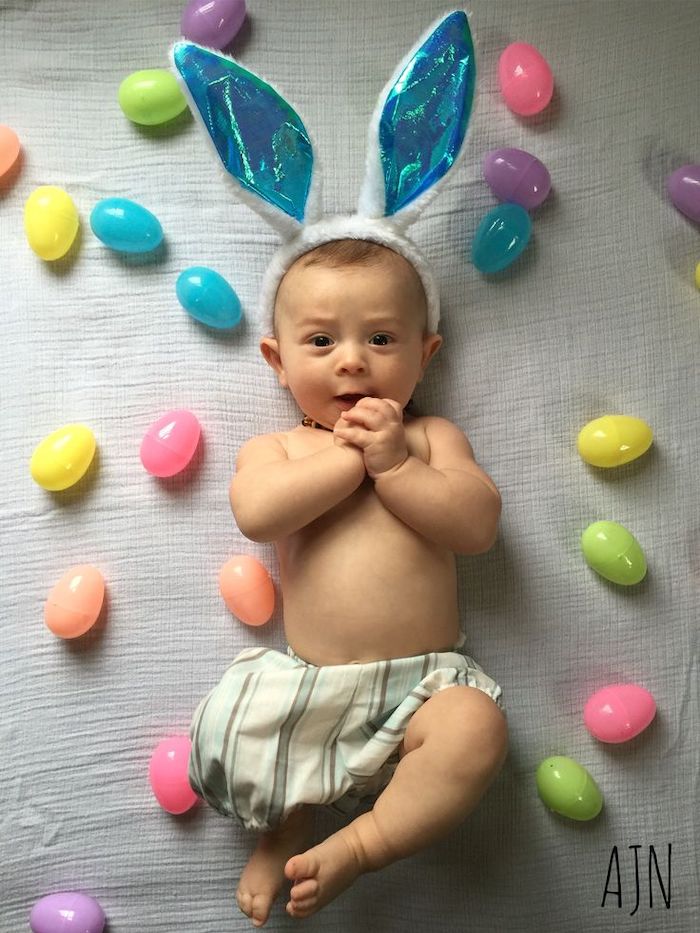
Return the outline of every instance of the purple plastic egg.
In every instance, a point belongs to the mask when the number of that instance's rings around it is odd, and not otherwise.
[[[34,906],[30,915],[29,924],[33,933],[102,933],[105,923],[105,914],[98,902],[90,896],[75,892],[61,892],[43,897]]]
[[[700,164],[688,164],[674,171],[667,180],[667,187],[672,202],[677,209],[695,222],[700,223]]]
[[[181,19],[181,27],[182,37],[213,49],[221,50],[228,46],[240,29],[246,14],[245,0],[190,0],[185,7]]]
[[[545,200],[551,189],[551,179],[547,168],[534,156],[523,150],[516,148],[502,148],[487,153],[483,163],[483,174],[495,196],[501,201],[516,203],[529,210],[536,208]]]

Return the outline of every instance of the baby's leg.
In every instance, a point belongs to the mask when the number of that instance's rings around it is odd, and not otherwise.
[[[240,879],[235,898],[241,911],[251,919],[254,926],[262,926],[268,918],[272,904],[285,880],[284,867],[290,856],[303,851],[309,845],[310,837],[311,811],[309,807],[303,807],[291,814],[277,830],[261,834],[254,852],[247,864]]]
[[[285,868],[285,875],[294,882],[286,912],[295,917],[308,917],[343,891],[363,872],[373,871],[413,854],[443,837],[472,811],[500,769],[506,755],[507,733],[505,718],[494,702],[483,692],[475,688],[455,686],[433,695],[412,717],[404,738],[401,759],[389,784],[378,798],[372,811],[364,814],[317,846],[291,858]]]

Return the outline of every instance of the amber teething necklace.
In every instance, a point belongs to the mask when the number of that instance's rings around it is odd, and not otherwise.
[[[332,432],[333,429],[325,426],[314,420],[309,416],[305,415],[301,422],[302,426],[324,430]],[[413,405],[413,400],[411,397],[404,409],[404,414],[411,414],[411,410]]]

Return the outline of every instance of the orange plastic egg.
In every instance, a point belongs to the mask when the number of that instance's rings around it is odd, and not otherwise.
[[[9,127],[4,125],[0,125],[0,180],[13,169],[19,157],[21,148],[20,142],[15,132]]]
[[[275,602],[274,586],[268,572],[260,562],[248,555],[238,555],[233,557],[221,568],[219,578],[220,592],[229,610],[246,625],[257,626],[265,624],[273,614]]]
[[[79,565],[70,569],[51,589],[44,608],[45,623],[52,633],[62,638],[69,639],[81,636],[93,626],[100,614],[104,600],[105,586],[102,574],[92,565]]]

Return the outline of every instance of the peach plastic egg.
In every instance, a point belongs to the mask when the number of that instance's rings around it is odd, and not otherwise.
[[[273,614],[275,602],[274,586],[268,572],[262,564],[254,558],[247,555],[239,555],[232,558],[221,568],[219,578],[220,592],[229,610],[246,625],[257,626],[265,624]]]
[[[151,758],[149,766],[149,778],[154,795],[162,808],[171,814],[178,815],[188,811],[197,801],[198,797],[192,789],[188,781],[189,758],[191,750],[191,742],[187,736],[173,736],[160,741]]]
[[[552,97],[554,84],[551,68],[537,48],[526,43],[516,42],[509,45],[501,54],[498,65],[498,74],[501,91],[508,107],[515,113],[522,116],[531,116],[538,113],[548,105]]]
[[[605,687],[593,694],[586,703],[584,710],[584,722],[589,732],[600,741],[608,743],[621,743],[629,740],[640,734],[652,721],[656,712],[655,700],[650,692],[636,684],[614,684]]]
[[[200,423],[194,414],[187,410],[173,410],[166,413],[149,427],[143,439],[140,450],[140,456],[143,466],[149,473],[162,478],[173,476],[186,468],[192,459],[199,442],[201,431]]]
[[[4,125],[0,125],[0,180],[12,170],[19,157],[21,147],[20,142],[15,132],[9,127]]]
[[[96,447],[94,433],[84,424],[70,424],[57,429],[41,441],[34,450],[30,463],[30,473],[35,482],[49,491],[62,491],[72,486],[80,480],[88,469],[93,459]]]
[[[45,623],[52,633],[61,638],[70,639],[81,636],[93,626],[100,614],[103,604],[105,589],[104,580],[100,571],[90,565],[79,565],[69,569],[50,591],[44,609]]]

